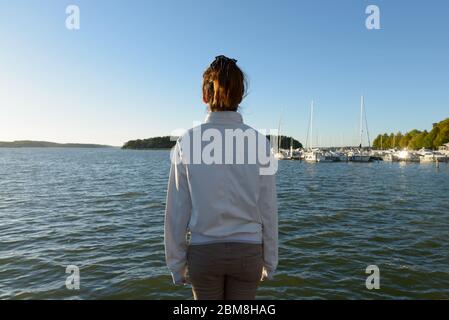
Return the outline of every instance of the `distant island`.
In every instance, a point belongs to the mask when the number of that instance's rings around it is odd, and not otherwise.
[[[373,142],[373,149],[387,149],[396,148],[413,150],[417,150],[423,148],[436,150],[437,149],[444,144],[449,142],[449,118],[448,118],[438,123],[434,123],[431,131],[429,132],[426,130],[422,131],[415,129],[404,134],[400,132],[387,134],[388,133],[379,134]]]
[[[303,147],[302,143],[295,139],[289,136],[285,136],[281,135],[280,138],[280,143],[279,147],[282,149],[290,149],[290,147],[293,147],[293,149],[303,148]],[[267,136],[268,140],[272,141],[271,140],[271,136]]]
[[[156,137],[145,139],[130,140],[123,145],[122,149],[133,149],[137,150],[154,149],[169,149],[173,147],[176,143],[176,140],[172,141],[172,138],[169,136],[164,136],[160,137]]]
[[[176,141],[173,141],[173,138],[169,136],[163,136],[161,137],[156,137],[145,139],[130,140],[123,145],[122,149],[146,150],[151,149],[169,149],[173,147],[176,143]],[[293,138],[285,136],[281,136],[281,148],[288,149],[290,148],[290,144],[292,144],[293,148],[302,148],[302,144],[300,142]],[[270,139],[269,135],[267,138]]]
[[[70,143],[58,143],[43,141],[19,140],[21,141],[5,142],[0,142],[0,148],[34,148],[32,147],[41,148],[109,148],[113,146],[94,144]]]

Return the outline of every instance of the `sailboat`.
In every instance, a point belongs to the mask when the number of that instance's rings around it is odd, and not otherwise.
[[[311,162],[313,163],[325,161],[325,158],[322,152],[317,148],[314,149],[312,146],[313,137],[312,132],[313,134],[313,116],[314,106],[314,102],[312,99],[311,105],[311,109],[309,127],[308,137],[307,141],[307,145],[309,145],[309,131],[310,133],[310,146],[308,147],[306,152],[304,152],[304,160],[307,162]]]
[[[290,140],[290,148],[288,152],[288,157],[286,157],[290,160],[300,160],[301,156],[301,153],[299,147],[298,149],[294,149],[293,144],[293,137],[291,137]]]
[[[349,158],[349,161],[356,162],[370,162],[371,158],[370,154],[363,151],[363,129],[364,107],[364,96],[361,96],[361,104],[360,109],[361,107],[360,116],[360,140],[359,149],[353,151],[348,154]],[[369,146],[370,149],[370,144],[369,139],[368,128],[367,130],[367,134]],[[366,118],[366,114],[365,116],[365,123],[366,121],[367,122]],[[367,123],[366,122],[366,127],[367,127]]]
[[[276,145],[277,147],[274,154],[275,158],[279,160],[286,160],[288,157],[283,151],[281,148],[282,137],[281,134],[281,117],[279,120],[278,130],[278,134],[276,138]]]
[[[290,141],[290,147],[289,154],[288,158],[291,159],[293,159],[293,139],[291,136]]]

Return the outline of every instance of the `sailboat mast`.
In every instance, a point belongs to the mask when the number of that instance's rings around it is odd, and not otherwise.
[[[367,117],[366,113],[366,109],[364,99],[363,100],[364,113],[363,116],[364,114],[365,123],[365,127],[367,136],[368,144],[368,148],[371,149],[371,142],[369,132]]]
[[[312,149],[313,141],[313,118],[314,106],[314,102],[312,99],[311,104],[311,108],[310,125],[310,149]]]
[[[278,152],[280,152],[281,142],[280,129],[281,131],[281,123],[282,115],[279,119],[278,132],[277,146]]]
[[[360,121],[360,148],[362,147],[363,131],[363,112],[364,98],[362,94],[361,99],[361,104]]]

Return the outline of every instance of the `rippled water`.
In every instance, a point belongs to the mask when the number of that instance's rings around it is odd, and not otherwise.
[[[136,151],[113,149],[0,149],[0,298],[27,299],[31,298],[120,299],[191,299],[190,287],[173,287],[164,262],[163,219],[169,160],[169,151]],[[262,284],[258,292],[258,298],[281,299],[344,298],[449,298],[449,168],[448,164],[435,165],[384,163],[358,164],[309,164],[297,162],[281,162],[278,175],[280,239],[280,265],[276,279]],[[71,291],[65,288],[66,265],[80,266],[81,286],[80,291]],[[370,291],[365,288],[365,267],[373,264],[380,268],[380,289]]]

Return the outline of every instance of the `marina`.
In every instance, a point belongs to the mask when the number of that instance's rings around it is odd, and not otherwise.
[[[281,160],[297,160],[309,163],[355,162],[358,163],[367,163],[375,161],[412,163],[440,163],[449,162],[449,143],[445,143],[436,150],[422,148],[418,150],[410,150],[407,148],[396,148],[394,143],[391,149],[382,149],[372,148],[368,128],[368,123],[365,110],[365,97],[361,96],[360,103],[359,146],[333,147],[318,147],[312,145],[314,112],[314,101],[311,102],[309,124],[307,132],[306,147],[293,149],[292,141],[289,149],[281,148],[281,121],[279,121],[278,132],[278,136],[272,136],[272,151],[276,159]],[[368,146],[363,146],[365,133]]]
[[[395,162],[416,163],[440,163],[449,162],[449,153],[445,153],[441,151],[427,150],[420,150],[416,151],[408,150],[398,150],[394,149],[390,150],[380,150],[360,149],[356,147],[345,147],[341,148],[331,147],[326,148],[314,148],[310,150],[300,149],[302,150],[293,150],[293,153],[289,150],[280,149],[276,154],[277,160],[297,160],[309,163],[351,162],[356,162],[365,163],[375,161]]]

